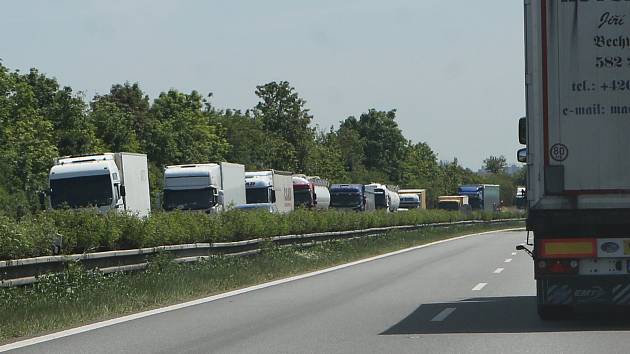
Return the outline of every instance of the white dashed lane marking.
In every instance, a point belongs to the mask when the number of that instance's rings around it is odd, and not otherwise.
[[[479,291],[483,289],[487,284],[488,283],[480,283],[476,285],[472,290],[473,291]]]

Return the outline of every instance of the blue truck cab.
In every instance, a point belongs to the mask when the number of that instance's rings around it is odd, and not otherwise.
[[[330,206],[332,208],[360,211],[369,211],[375,209],[375,200],[374,189],[364,185],[358,184],[333,184],[330,188],[330,193],[331,197]]]
[[[500,195],[500,185],[480,184],[477,185],[463,185],[458,188],[458,195],[463,196],[468,196],[469,200],[469,204],[473,210],[477,210],[493,212],[498,210],[501,204]]]

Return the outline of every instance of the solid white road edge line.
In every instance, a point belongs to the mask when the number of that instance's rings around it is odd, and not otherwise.
[[[446,308],[435,316],[432,320],[431,318],[431,322],[441,322],[443,321],[451,314],[457,309],[455,308]]]
[[[474,288],[473,286],[472,291],[479,291],[483,289],[487,284],[488,283],[481,283],[477,284]]]
[[[500,274],[504,269],[505,268],[498,268],[492,273],[496,274]]]
[[[87,325],[54,333],[20,341],[0,346],[0,352],[9,351],[82,333],[159,314],[215,301],[254,291],[271,287],[331,272],[361,264],[397,255],[443,243],[486,234],[523,230],[523,228],[512,228],[465,235],[433,242],[360,260],[304,274],[252,286],[196,300],[138,313]]]

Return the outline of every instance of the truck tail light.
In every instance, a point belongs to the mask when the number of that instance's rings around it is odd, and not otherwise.
[[[596,257],[597,251],[597,242],[595,238],[586,238],[584,239],[546,239],[541,241],[541,251],[538,255],[542,258],[585,258]]]
[[[541,260],[537,262],[537,273],[546,274],[578,274],[578,266],[579,264],[577,260],[561,259],[555,259],[553,260]]]

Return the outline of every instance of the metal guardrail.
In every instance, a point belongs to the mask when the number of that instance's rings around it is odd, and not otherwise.
[[[478,220],[411,225],[374,228],[359,230],[328,232],[294,235],[288,235],[231,242],[203,243],[163,246],[147,248],[80,254],[37,257],[4,261],[0,261],[0,287],[9,287],[32,284],[38,281],[40,275],[63,272],[69,262],[78,262],[87,269],[98,269],[104,273],[143,270],[148,266],[151,257],[156,254],[166,252],[172,255],[175,263],[183,263],[199,261],[214,256],[245,256],[259,253],[261,245],[269,242],[277,246],[290,246],[297,245],[306,246],[325,241],[347,239],[362,237],[377,236],[389,231],[412,231],[428,228],[483,224],[490,224],[525,221],[517,218],[486,221]]]

